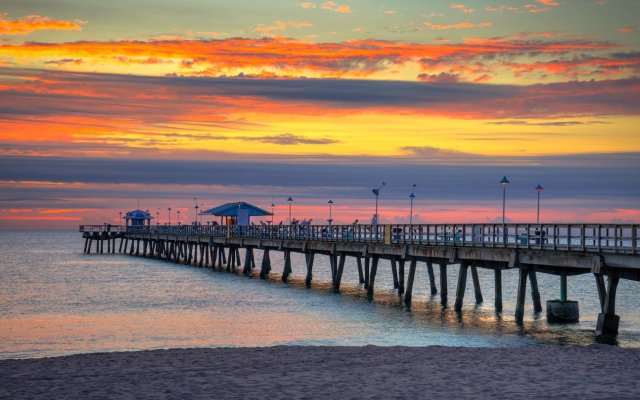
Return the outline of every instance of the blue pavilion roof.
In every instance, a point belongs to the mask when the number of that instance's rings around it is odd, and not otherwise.
[[[238,216],[239,209],[243,210],[248,209],[249,213],[249,216],[264,216],[271,215],[271,213],[265,210],[251,204],[244,202],[234,202],[232,203],[227,203],[201,212],[202,215],[227,216]]]
[[[135,210],[127,212],[125,218],[128,219],[151,219],[151,216],[149,212],[147,212],[137,209],[139,210]]]

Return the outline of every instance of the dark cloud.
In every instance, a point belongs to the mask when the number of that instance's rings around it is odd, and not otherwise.
[[[610,122],[602,121],[561,121],[541,122],[537,122],[518,120],[509,120],[507,121],[499,121],[489,122],[486,124],[495,125],[510,125],[533,126],[551,126],[560,127],[582,125],[610,124]]]
[[[623,199],[633,202],[640,196],[640,153],[544,157],[507,162],[501,159],[488,157],[494,164],[490,166],[482,156],[472,161],[472,155],[461,154],[467,159],[444,165],[410,162],[405,162],[401,159],[361,159],[358,164],[347,158],[331,157],[316,161],[302,161],[295,158],[264,161],[238,156],[236,160],[200,161],[70,158],[50,157],[0,157],[0,181],[40,181],[69,183],[80,182],[99,184],[129,184],[121,192],[109,195],[135,196],[135,184],[140,185],[139,192],[147,185],[195,185],[233,187],[237,196],[249,191],[258,196],[273,195],[274,191],[304,194],[310,197],[324,196],[362,198],[369,198],[369,189],[383,181],[387,182],[385,198],[403,199],[412,183],[418,184],[424,196],[433,199],[455,199],[494,200],[498,181],[505,174],[511,179],[510,194],[514,198],[529,198],[535,186],[540,182],[547,189],[545,197],[581,200],[600,198],[605,204]],[[43,197],[62,197],[71,190],[60,184],[41,193]],[[4,196],[25,196],[13,188],[4,191]],[[446,156],[435,151],[423,150],[427,153]]]

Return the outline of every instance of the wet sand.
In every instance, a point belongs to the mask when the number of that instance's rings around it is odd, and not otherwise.
[[[0,360],[0,398],[21,399],[120,399],[205,398],[209,399],[246,398],[290,399],[303,398],[422,398],[439,399],[462,398],[504,398],[549,399],[554,398],[597,399],[608,398],[625,399],[640,398],[640,350],[619,348],[603,345],[584,347],[537,346],[504,348],[404,347],[292,347],[185,349],[89,354],[50,358],[21,360]]]

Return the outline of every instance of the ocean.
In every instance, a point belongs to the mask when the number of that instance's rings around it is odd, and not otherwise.
[[[0,231],[0,359],[48,357],[84,353],[180,348],[217,347],[248,347],[282,345],[313,346],[329,345],[344,346],[374,345],[498,347],[548,345],[588,345],[596,342],[595,327],[599,306],[595,281],[592,275],[568,277],[569,299],[580,301],[580,324],[548,325],[544,313],[534,314],[529,294],[527,298],[524,325],[514,323],[517,271],[503,271],[503,314],[496,314],[493,307],[493,271],[478,269],[484,302],[476,306],[470,278],[462,313],[453,311],[458,266],[449,266],[449,305],[442,307],[439,295],[430,296],[426,265],[419,263],[415,279],[412,307],[408,309],[393,290],[391,269],[388,260],[379,263],[374,302],[367,301],[365,291],[359,283],[355,260],[347,259],[340,294],[333,293],[328,257],[316,256],[312,288],[305,288],[304,281],[306,273],[303,255],[292,255],[293,274],[289,283],[279,281],[284,259],[275,251],[272,255],[272,272],[269,280],[260,280],[256,270],[251,278],[228,272],[118,254],[84,254],[81,234],[77,232]],[[623,347],[640,347],[640,317],[638,283],[622,280],[618,289],[617,312],[621,319],[616,345]],[[544,308],[546,300],[559,298],[559,277],[538,273],[539,288]],[[262,255],[256,251],[257,265]],[[438,268],[434,268],[439,287]]]

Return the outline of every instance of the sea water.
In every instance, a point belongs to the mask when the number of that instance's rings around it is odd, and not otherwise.
[[[534,345],[544,343],[584,345],[597,341],[594,330],[599,307],[596,285],[592,275],[569,277],[569,299],[579,301],[581,318],[579,324],[549,325],[543,314],[534,314],[528,291],[524,323],[521,327],[514,323],[517,270],[503,271],[503,314],[494,311],[493,271],[478,269],[484,302],[476,306],[472,284],[469,278],[462,313],[453,311],[458,269],[455,265],[448,267],[449,305],[442,306],[439,295],[431,296],[426,266],[420,262],[415,276],[412,307],[408,309],[394,290],[389,261],[380,260],[376,281],[374,302],[366,301],[366,292],[359,283],[355,260],[347,258],[340,293],[332,293],[328,256],[316,255],[312,288],[305,288],[306,269],[303,255],[292,254],[293,273],[288,284],[280,281],[284,257],[278,252],[271,252],[272,270],[269,280],[260,280],[256,270],[250,279],[242,275],[153,259],[116,254],[84,254],[82,236],[76,232],[28,232],[2,231],[0,235],[0,358],[34,358],[82,353],[174,348],[294,345],[306,346],[335,345],[426,346],[431,345],[488,347]],[[621,318],[617,346],[640,347],[639,283],[622,280],[618,289],[617,312]],[[559,297],[559,277],[537,274],[542,302]],[[434,268],[439,291],[439,268]],[[256,259],[260,265],[261,251],[255,251]]]

